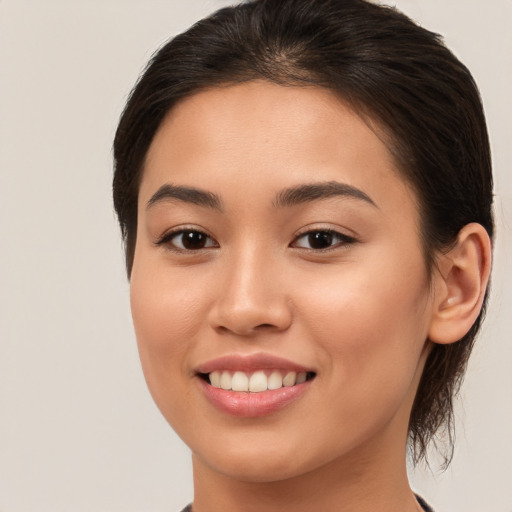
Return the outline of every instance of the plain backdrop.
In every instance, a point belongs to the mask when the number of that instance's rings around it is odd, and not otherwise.
[[[124,274],[122,249],[111,200],[111,145],[116,123],[128,93],[148,58],[166,39],[213,10],[230,2],[219,0],[0,0],[0,512],[92,512],[179,511],[192,497],[190,454],[159,414],[146,389],[139,365],[129,311],[127,279]],[[471,69],[482,91],[492,142],[496,181],[496,216],[498,227],[491,307],[470,367],[457,409],[458,426],[457,447],[451,468],[443,474],[435,466],[410,471],[413,487],[435,505],[436,512],[512,512],[512,284],[511,280],[512,226],[512,76],[512,0],[400,0],[396,5],[423,25],[444,35],[448,44]]]

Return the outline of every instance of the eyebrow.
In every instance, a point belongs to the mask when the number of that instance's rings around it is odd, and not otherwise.
[[[288,207],[320,199],[325,199],[337,196],[349,197],[363,201],[377,208],[376,203],[363,191],[353,186],[346,184],[333,181],[319,183],[303,184],[288,188],[278,193],[273,202],[273,206],[277,208]],[[222,202],[219,196],[211,192],[202,190],[194,187],[182,186],[178,186],[170,184],[164,184],[155,192],[146,204],[146,208],[150,208],[160,202],[176,200],[220,211],[222,211]]]
[[[289,188],[282,191],[277,195],[273,203],[277,208],[294,206],[303,203],[309,202],[320,199],[324,199],[337,196],[347,197],[363,201],[377,208],[376,203],[363,191],[353,186],[335,181],[323,182],[318,183],[304,184]]]
[[[178,186],[170,184],[164,184],[155,192],[146,204],[146,208],[148,209],[161,202],[175,200],[200,206],[220,211],[222,210],[222,203],[220,198],[216,194],[192,187],[182,186]]]

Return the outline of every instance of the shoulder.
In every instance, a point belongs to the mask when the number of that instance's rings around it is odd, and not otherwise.
[[[424,499],[417,495],[416,494],[416,498],[418,502],[422,508],[425,512],[434,512],[432,508],[426,503]],[[186,510],[182,512],[191,512],[190,510]]]

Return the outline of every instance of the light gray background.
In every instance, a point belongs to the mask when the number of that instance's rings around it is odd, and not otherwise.
[[[210,11],[230,2],[219,0],[0,0],[0,512],[149,511],[177,511],[192,498],[189,453],[158,413],[147,392],[139,366],[131,324],[120,242],[111,202],[111,141],[124,100],[145,62],[161,43]],[[512,512],[512,302],[511,261],[512,185],[511,103],[512,78],[512,0],[400,0],[396,5],[425,26],[445,35],[448,44],[472,70],[483,94],[493,146],[496,181],[496,213],[498,229],[492,302],[488,318],[464,386],[455,459],[446,474],[417,469],[411,476],[415,488],[434,504],[437,512]]]

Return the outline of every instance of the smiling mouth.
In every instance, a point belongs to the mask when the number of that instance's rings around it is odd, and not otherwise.
[[[215,371],[208,373],[199,373],[198,376],[213,387],[228,391],[258,393],[290,387],[297,386],[313,379],[317,375],[313,372],[303,372],[272,370],[258,370],[253,372],[235,371],[223,370],[225,371]]]

